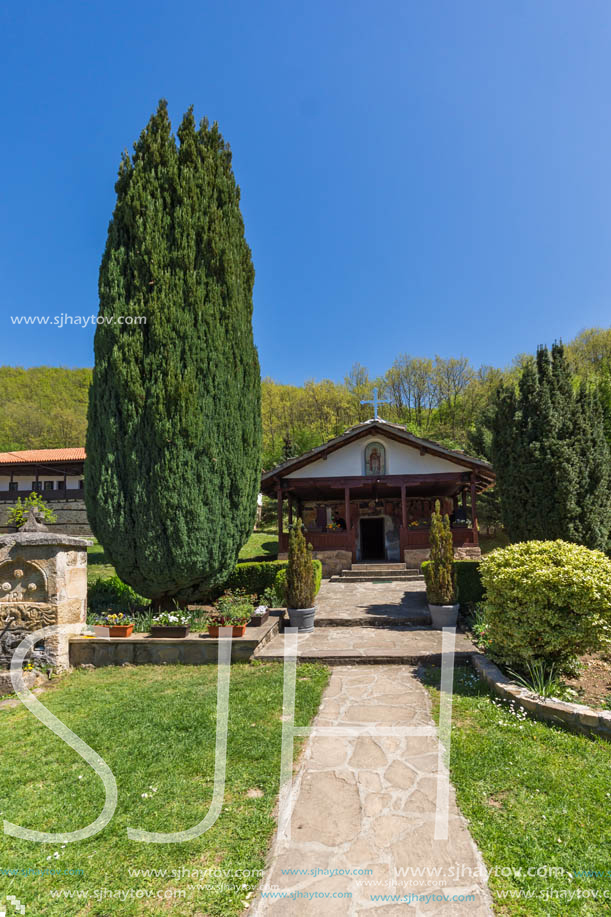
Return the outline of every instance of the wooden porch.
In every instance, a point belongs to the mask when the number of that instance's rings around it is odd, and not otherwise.
[[[314,551],[338,551],[343,550],[352,552],[352,560],[356,563],[356,529],[353,525],[350,530],[323,532],[307,531],[306,536],[307,542],[312,545]],[[400,552],[402,557],[405,549],[429,549],[429,529],[412,529],[401,526],[399,531],[400,537]],[[453,547],[474,546],[478,545],[477,532],[470,527],[452,528]],[[286,553],[288,549],[288,533],[282,531],[279,535],[279,553]]]

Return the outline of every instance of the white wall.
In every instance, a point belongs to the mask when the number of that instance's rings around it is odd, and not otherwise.
[[[13,481],[18,483],[18,492],[29,493],[32,491],[32,484],[35,479],[35,472],[28,475],[14,475]],[[44,487],[43,482],[53,480],[55,483],[54,488],[63,487],[64,476],[56,473],[49,473],[39,475],[40,488]],[[77,489],[82,476],[72,475],[67,475],[67,487],[70,489]],[[10,475],[0,473],[0,492],[9,490]]]
[[[448,460],[427,453],[421,455],[419,449],[379,436],[370,436],[356,440],[333,452],[325,459],[319,459],[287,475],[288,478],[331,477],[356,476],[365,474],[364,453],[367,444],[373,442],[381,442],[386,448],[386,474],[396,475],[401,474],[427,474],[468,471],[469,469]]]

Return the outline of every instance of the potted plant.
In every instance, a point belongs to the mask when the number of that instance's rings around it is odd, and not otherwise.
[[[431,516],[430,537],[430,560],[424,569],[426,585],[427,600],[433,628],[456,627],[458,610],[453,562],[453,542],[448,515],[442,516],[440,512],[440,503],[436,500],[435,511]]]
[[[252,616],[254,610],[251,598],[240,592],[234,593],[230,591],[219,598],[215,604],[215,610],[207,616],[207,629],[210,637],[220,637],[220,627],[232,626],[232,637],[244,636],[247,624]]]
[[[172,612],[163,612],[152,619],[150,636],[156,638],[185,638],[190,631],[191,615],[177,609]]]
[[[288,563],[286,576],[287,582],[287,608],[290,626],[297,627],[300,632],[311,632],[314,628],[314,621],[316,610],[314,603],[316,593],[314,568],[312,556],[312,546],[307,544],[304,536],[302,520],[298,518],[290,530],[288,550]]]
[[[134,620],[128,615],[121,612],[119,613],[110,613],[96,617],[95,625],[99,627],[103,627],[108,629],[108,636],[113,637],[130,637],[134,629]]]
[[[252,616],[248,622],[248,626],[261,626],[269,619],[269,606],[262,604],[255,607]]]

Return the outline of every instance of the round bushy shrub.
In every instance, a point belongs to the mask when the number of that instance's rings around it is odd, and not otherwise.
[[[540,660],[561,668],[567,668],[578,655],[600,648],[608,642],[611,632],[611,560],[602,553],[575,544],[557,541],[527,541],[496,550],[481,560],[480,573],[486,596],[485,615],[491,655],[500,662],[521,667]]]

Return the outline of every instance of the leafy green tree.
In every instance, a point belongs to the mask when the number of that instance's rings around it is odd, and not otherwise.
[[[525,361],[517,390],[511,385],[502,385],[498,392],[492,420],[492,459],[497,475],[497,486],[504,525],[511,541],[562,539],[601,549],[606,548],[610,524],[611,496],[609,472],[609,450],[605,439],[602,414],[595,389],[583,387],[575,393],[569,367],[561,344],[554,344],[550,354],[547,348],[539,348],[535,361]]]
[[[19,529],[24,525],[28,518],[30,507],[33,507],[42,515],[44,524],[57,522],[57,516],[44,500],[40,493],[34,491],[22,500],[19,496],[16,502],[11,508],[8,514],[7,520],[9,525],[14,525]]]
[[[179,145],[172,134],[166,103],[162,101],[135,145],[132,157],[124,153],[116,186],[117,200],[101,265],[99,282],[100,314],[106,321],[98,326],[95,338],[95,365],[89,403],[86,478],[86,500],[90,524],[121,579],[162,608],[198,598],[225,581],[254,525],[260,474],[261,417],[259,364],[252,333],[252,295],[254,271],[239,206],[240,195],[231,166],[231,154],[217,127],[203,120],[197,128],[190,108],[177,131]]]

